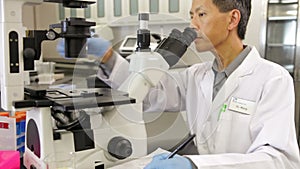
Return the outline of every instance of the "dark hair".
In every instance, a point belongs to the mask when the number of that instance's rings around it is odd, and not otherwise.
[[[248,22],[251,12],[251,0],[212,0],[213,2],[218,8],[220,12],[227,12],[232,10],[235,9],[239,10],[241,14],[241,19],[238,25],[238,36],[242,39],[244,39]]]

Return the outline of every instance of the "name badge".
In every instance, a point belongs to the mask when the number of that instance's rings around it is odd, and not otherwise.
[[[252,101],[242,99],[234,97],[232,97],[229,105],[228,109],[234,111],[244,114],[249,115],[254,112],[256,107],[256,103]]]

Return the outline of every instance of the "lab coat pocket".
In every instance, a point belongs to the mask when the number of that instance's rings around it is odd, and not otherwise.
[[[198,145],[197,143],[199,153],[205,154],[210,153],[223,153],[232,152],[241,153],[245,153],[249,147],[250,143],[250,134],[249,125],[251,118],[251,114],[241,113],[231,110],[223,105],[223,107],[218,108],[219,112],[218,118],[209,118],[207,122],[202,126],[202,130],[197,134]]]
[[[222,135],[226,133],[221,133],[219,132],[225,128],[222,128],[223,125],[226,129],[228,125],[224,125],[224,123],[230,123],[230,122],[232,118],[232,114],[227,114],[225,110],[225,108],[223,112],[223,110],[219,112],[219,114],[216,113],[216,112],[211,115],[201,128],[201,129],[197,134],[197,144],[199,153],[202,154],[215,153],[217,148],[216,146],[218,136],[219,138],[220,133]],[[218,115],[218,119],[217,121],[217,117]]]
[[[238,113],[238,112],[227,109],[222,115],[220,118],[215,137],[215,143],[216,151],[227,152],[245,153],[251,144],[249,125],[251,120],[251,116],[250,114]]]

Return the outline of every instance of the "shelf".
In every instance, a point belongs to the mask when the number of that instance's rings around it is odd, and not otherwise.
[[[297,20],[297,16],[271,16],[273,17],[268,17],[268,20],[271,21],[286,21],[293,20]]]
[[[298,0],[284,1],[278,0],[276,1],[270,1],[267,3],[272,4],[284,4],[282,5],[287,4],[297,4],[298,2]]]
[[[276,43],[270,43],[266,45],[269,47],[294,47],[297,45],[295,44],[290,44]]]

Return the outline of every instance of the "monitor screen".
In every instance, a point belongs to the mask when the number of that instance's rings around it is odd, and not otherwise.
[[[135,46],[137,43],[137,39],[135,38],[128,38],[124,44],[124,47],[135,47]]]

